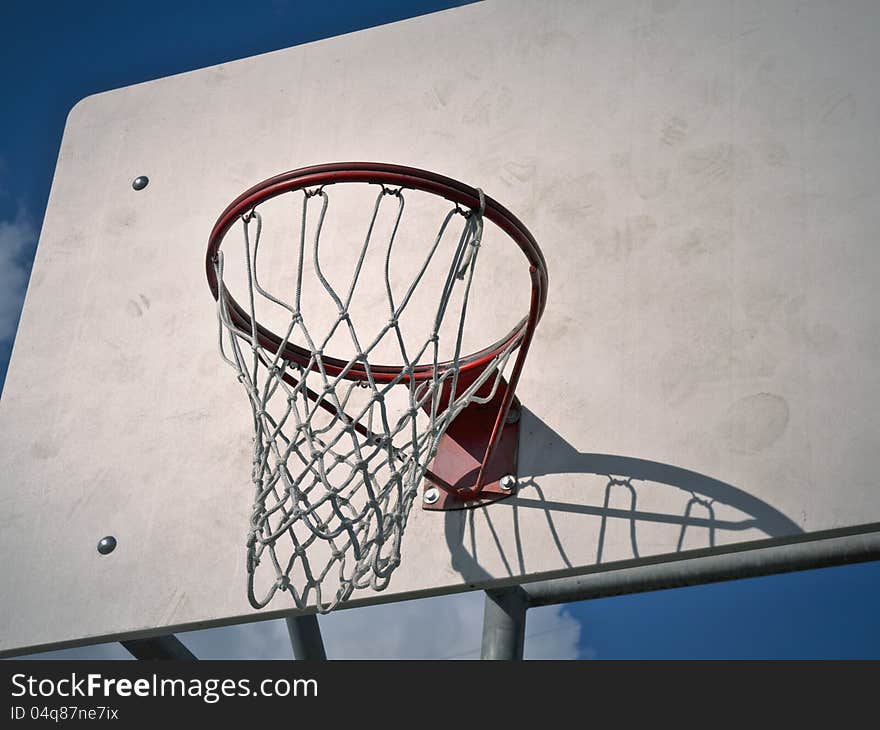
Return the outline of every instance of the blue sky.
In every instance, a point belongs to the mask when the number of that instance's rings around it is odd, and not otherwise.
[[[0,66],[6,102],[0,121],[0,382],[5,374],[67,112],[79,99],[94,93],[455,6],[463,2],[384,0],[362,3],[327,0],[322,3],[275,0],[268,2],[88,2],[39,4],[6,0],[1,7],[5,33]],[[590,658],[880,658],[880,562],[538,609],[529,612],[526,654],[533,657]],[[321,619],[329,655],[336,657],[379,657],[472,658],[478,656],[482,605],[481,594],[463,595],[341,612]],[[290,657],[284,623],[270,622],[182,634],[181,639],[201,657]],[[50,653],[49,657],[127,657],[127,653],[116,644]],[[389,628],[379,637],[370,628],[378,624]]]

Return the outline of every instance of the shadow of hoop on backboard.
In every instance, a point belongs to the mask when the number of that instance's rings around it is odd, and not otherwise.
[[[482,509],[445,512],[445,535],[452,567],[471,583],[490,578],[523,576],[546,570],[551,561],[557,570],[586,571],[604,564],[710,548],[736,542],[791,536],[804,532],[796,523],[773,506],[724,481],[677,466],[629,456],[579,452],[532,413],[523,408],[523,437],[540,447],[520,450],[520,486],[515,496]],[[563,495],[553,494],[554,475],[578,475],[576,493],[569,486]],[[542,514],[540,520],[533,519],[532,510]]]

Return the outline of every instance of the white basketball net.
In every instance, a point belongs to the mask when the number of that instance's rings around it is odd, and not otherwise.
[[[219,287],[218,310],[221,355],[235,369],[253,411],[254,437],[252,480],[256,489],[247,540],[248,597],[254,608],[264,608],[278,591],[288,591],[297,607],[329,612],[361,588],[384,590],[400,560],[401,539],[419,486],[449,424],[469,403],[490,401],[501,380],[501,374],[518,341],[511,342],[469,386],[459,389],[459,361],[468,300],[483,231],[483,210],[465,211],[455,205],[447,212],[416,276],[402,296],[394,297],[388,271],[395,237],[404,207],[404,190],[380,187],[362,247],[351,255],[357,258],[349,288],[337,292],[320,267],[321,233],[329,202],[327,188],[302,192],[302,224],[295,247],[296,285],[290,302],[262,287],[257,264],[263,220],[256,210],[242,217],[243,247],[247,273],[247,305],[252,326],[245,332],[230,317],[222,253],[218,253],[215,266]],[[466,221],[451,259],[434,320],[425,322],[428,331],[417,348],[407,347],[398,319],[421,282],[453,217],[462,215]],[[369,342],[360,339],[348,310],[369,248],[384,246],[388,322]],[[306,255],[312,256],[316,277],[338,310],[329,332],[313,332],[300,307]],[[255,305],[261,298],[287,311],[290,320],[279,347],[267,349],[258,336]],[[389,383],[376,382],[369,362],[380,341],[396,342],[400,373]],[[339,329],[349,334],[355,354],[337,376],[327,372],[324,349]],[[442,323],[458,316],[451,368],[438,368]],[[372,240],[380,206],[397,203],[397,218],[387,241]],[[311,351],[306,365],[285,360],[282,355],[289,341]],[[321,205],[315,234],[305,233],[309,205]],[[413,368],[427,364],[433,367],[430,379],[415,382]],[[403,407],[393,411],[386,405],[393,387],[398,404],[403,393]],[[355,367],[366,375],[360,382],[344,378]],[[460,305],[449,307],[453,291],[460,287]],[[266,565],[275,574],[265,579]],[[364,285],[378,287],[377,280]]]

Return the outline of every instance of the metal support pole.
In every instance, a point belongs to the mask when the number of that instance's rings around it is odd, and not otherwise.
[[[749,548],[719,555],[681,559],[629,568],[605,571],[575,577],[529,583],[523,586],[529,607],[548,605],[738,579],[875,560],[880,560],[880,532],[873,531],[852,535],[807,540],[761,548]]]
[[[528,597],[521,587],[516,586],[509,588],[486,590],[481,658],[489,660],[522,660],[523,653],[526,613],[528,606]]]
[[[173,634],[148,638],[127,640],[120,642],[125,649],[137,659],[142,660],[175,660],[192,661],[197,659],[181,641]]]
[[[326,660],[326,654],[317,618],[314,614],[305,615],[288,616],[286,620],[295,659],[300,660],[314,660],[319,661]]]

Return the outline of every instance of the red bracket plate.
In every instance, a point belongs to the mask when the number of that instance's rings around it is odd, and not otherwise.
[[[436,455],[425,476],[422,505],[427,511],[446,511],[472,508],[510,497],[516,490],[515,482],[510,490],[503,489],[499,483],[502,476],[511,475],[516,477],[520,423],[520,405],[517,399],[513,402],[497,448],[487,468],[483,488],[473,500],[467,497],[474,486],[498,412],[498,405],[494,400],[490,403],[481,405],[472,403],[462,411],[441,438]],[[425,493],[432,488],[437,490],[439,498],[431,504],[425,500]]]

